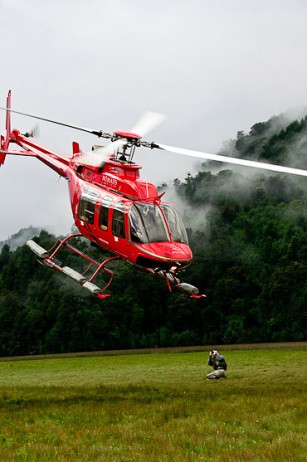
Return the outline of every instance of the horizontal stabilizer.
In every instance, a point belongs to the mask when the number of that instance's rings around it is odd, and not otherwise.
[[[32,240],[28,240],[26,243],[27,246],[37,255],[41,258],[43,259],[48,257],[49,255],[48,251],[47,250],[43,248],[34,241]]]
[[[67,266],[65,266],[62,268],[62,272],[70,277],[79,283],[82,284],[86,281],[86,279],[83,275],[71,268]]]

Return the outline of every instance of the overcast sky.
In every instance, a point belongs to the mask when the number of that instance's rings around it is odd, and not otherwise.
[[[235,137],[238,130],[248,131],[254,123],[264,121],[291,108],[307,106],[307,0],[44,0],[0,0],[0,106],[4,106],[8,89],[12,89],[12,105],[14,109],[73,124],[108,131],[130,129],[146,110],[164,113],[168,118],[145,139],[151,141],[209,152],[218,152],[224,141]],[[72,221],[66,183],[45,166],[34,159],[10,157],[0,171],[0,241],[27,226],[48,226],[55,232],[69,232]],[[174,154],[143,150],[136,159],[143,167],[143,176],[157,183],[178,177],[182,179],[198,165],[196,161],[182,159]],[[38,142],[55,150],[70,154],[72,140],[80,142],[83,150],[89,150],[98,140],[92,136],[41,122]],[[12,115],[12,126],[23,131],[31,129],[34,120]],[[4,133],[5,113],[0,112],[0,124]]]

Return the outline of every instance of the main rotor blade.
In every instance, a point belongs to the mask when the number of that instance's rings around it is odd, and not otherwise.
[[[103,162],[107,161],[111,157],[106,154],[102,155],[101,153],[94,154],[96,153],[83,153],[85,154],[81,154],[76,157],[75,156],[75,161],[79,164],[86,166],[92,166],[94,167],[101,166]]]
[[[82,131],[93,134],[99,137],[110,138],[112,137],[112,134],[107,133],[102,131],[103,130],[95,130],[75,125],[57,121],[50,119],[30,114],[2,107],[0,107],[0,109],[28,117],[29,117],[44,121],[74,129],[81,131]]]
[[[102,163],[110,159],[110,156],[115,153],[118,149],[126,143],[126,140],[119,139],[109,144],[108,146],[104,146],[95,150],[95,151],[88,153],[82,154],[75,159],[77,163],[88,166],[96,167],[100,167]]]
[[[175,147],[161,144],[157,145],[157,147],[163,150],[186,156],[199,158],[221,162],[234,164],[244,166],[260,169],[303,176],[307,176],[307,170],[292,168],[284,166],[266,163],[225,156],[216,154],[205,153],[197,151],[180,148]]]
[[[152,112],[146,112],[139,120],[135,125],[130,131],[131,132],[139,135],[142,137],[148,133],[160,124],[161,124],[166,117],[164,114]]]

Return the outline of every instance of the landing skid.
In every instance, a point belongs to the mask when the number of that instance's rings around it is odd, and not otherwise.
[[[167,285],[169,292],[173,292],[173,289],[186,293],[192,298],[197,299],[206,298],[206,295],[199,293],[199,289],[194,286],[190,284],[181,282],[177,276],[174,271],[166,271],[159,268],[156,269],[146,268],[147,271],[154,275],[164,279]]]
[[[109,287],[112,282],[115,274],[108,268],[105,265],[111,261],[119,259],[119,256],[113,256],[108,258],[101,263],[98,262],[75,247],[71,245],[69,240],[83,236],[80,234],[73,234],[57,242],[49,251],[43,248],[34,241],[32,240],[27,241],[27,245],[39,258],[39,262],[46,265],[54,268],[60,272],[68,276],[95,295],[100,299],[105,299],[111,295],[103,292]],[[82,258],[89,263],[87,268],[82,274],[68,266],[65,266],[56,258],[59,252],[62,248],[66,248]],[[101,271],[103,271],[110,277],[107,283],[103,288],[96,285],[94,281],[95,279]],[[89,272],[92,268],[96,269],[90,277]]]
[[[27,241],[27,245],[38,257],[38,261],[43,264],[54,268],[60,272],[66,275],[78,283],[100,299],[104,299],[110,296],[110,294],[104,293],[113,281],[114,276],[114,272],[105,266],[110,262],[121,258],[118,256],[113,256],[105,259],[101,264],[75,247],[71,245],[69,241],[79,237],[84,237],[80,234],[73,234],[63,239],[57,241],[53,247],[48,251],[32,240]],[[187,294],[192,298],[197,299],[207,297],[203,294],[200,294],[198,289],[190,284],[186,283],[181,283],[174,271],[166,271],[159,268],[155,269],[149,268],[145,268],[146,271],[165,280],[169,291],[173,293],[173,289],[178,290]],[[70,267],[63,265],[57,257],[62,248],[66,248],[89,263],[83,274]],[[99,287],[94,281],[102,270],[110,277],[107,283],[104,287]],[[90,271],[94,269],[93,275],[89,276]]]

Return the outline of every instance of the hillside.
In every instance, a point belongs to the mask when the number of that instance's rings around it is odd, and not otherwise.
[[[1,251],[4,245],[8,245],[9,246],[11,250],[14,250],[18,247],[24,244],[27,240],[31,239],[34,235],[36,235],[40,233],[41,229],[36,227],[30,226],[31,227],[21,229],[16,233],[4,241],[0,241],[0,249]]]

